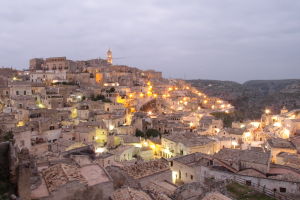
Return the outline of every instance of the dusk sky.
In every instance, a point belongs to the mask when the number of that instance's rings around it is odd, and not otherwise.
[[[241,82],[256,79],[281,79],[300,78],[300,1],[295,0],[154,0],[9,0],[0,0],[0,66],[13,67],[21,69],[28,68],[29,59],[36,57],[46,57],[65,56],[69,59],[78,60],[90,59],[99,57],[105,58],[106,49],[111,48],[114,57],[119,58],[114,60],[114,64],[123,64],[144,69],[153,69],[162,71],[165,77],[170,78],[230,80]]]

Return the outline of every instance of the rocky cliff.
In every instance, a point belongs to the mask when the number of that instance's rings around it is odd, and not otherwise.
[[[219,97],[232,103],[236,108],[236,114],[243,119],[259,119],[262,113],[266,107],[271,108],[274,113],[278,113],[283,106],[285,106],[289,109],[300,108],[300,79],[280,80],[254,80],[248,81],[242,84],[230,81],[206,80],[199,80],[188,80],[187,82],[191,83],[195,87],[202,91],[208,95],[212,96]]]

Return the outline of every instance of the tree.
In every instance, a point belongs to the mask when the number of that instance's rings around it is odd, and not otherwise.
[[[105,92],[110,93],[114,93],[115,92],[115,88],[113,87],[110,88],[110,89]]]
[[[12,140],[13,139],[13,135],[12,131],[9,131],[5,133],[4,136],[4,140],[7,141]]]
[[[145,136],[144,132],[138,129],[136,129],[135,136],[138,137],[145,137]]]
[[[234,122],[234,118],[233,114],[222,112],[215,112],[210,114],[212,115],[218,119],[221,119],[223,122],[224,127],[231,127],[232,125],[233,120]]]
[[[106,102],[110,103],[113,102],[109,99],[106,98],[102,100],[102,102]]]
[[[92,101],[96,101],[101,100],[105,102],[110,102],[109,98],[108,100],[107,100],[104,95],[98,94],[96,97],[93,93],[90,97]]]
[[[158,130],[154,129],[148,129],[146,132],[146,134],[147,138],[152,137],[156,137],[161,136],[161,134]]]

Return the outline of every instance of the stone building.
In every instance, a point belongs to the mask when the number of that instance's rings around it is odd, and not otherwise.
[[[32,89],[31,84],[30,82],[20,81],[12,81],[14,82],[10,82],[8,85],[10,97],[12,98],[20,96],[31,96],[32,94]]]
[[[240,159],[247,160],[246,156],[237,159],[232,155],[224,155],[224,161],[229,161],[229,163],[222,162],[217,158],[208,155],[197,153],[188,155],[174,158],[170,163],[172,174],[173,183],[188,183],[197,181],[205,184],[207,179],[212,179],[216,181],[227,181],[231,180],[255,187],[263,191],[263,187],[266,190],[271,191],[276,195],[277,193],[281,194],[296,195],[300,195],[298,188],[299,188],[300,184],[299,178],[293,178],[286,174],[282,174],[284,170],[278,166],[277,166],[280,170],[275,168],[275,166],[271,166],[268,172],[274,175],[267,177],[265,173],[261,172],[255,169],[263,170],[267,167],[261,167],[267,164],[255,159],[255,162],[252,166],[251,162],[256,155],[254,157],[250,155],[246,165],[238,170],[237,165],[234,164],[235,160],[239,160],[244,162]],[[293,175],[299,177],[299,171]],[[226,158],[231,157],[232,165],[228,159]],[[225,152],[221,152],[220,156]],[[263,161],[267,161],[266,157]]]
[[[185,155],[193,153],[198,152],[209,154],[213,154],[219,150],[219,148],[214,140],[210,139],[206,136],[201,136],[190,132],[185,132],[187,133],[176,133],[162,136],[161,142],[162,144],[162,156],[168,158],[179,155]]]
[[[272,138],[267,140],[266,148],[270,150],[271,154],[271,158],[272,162],[277,162],[277,156],[278,154],[283,152],[292,153],[297,153],[297,149],[295,147],[292,142],[291,143],[288,139],[276,138]]]
[[[31,131],[30,127],[24,126],[20,127],[17,127],[12,130],[12,131],[14,135],[15,144],[14,144],[16,148],[20,150],[24,148],[25,148],[29,150],[30,152],[32,144],[31,145],[32,134],[31,136],[32,131]]]
[[[270,165],[270,161],[271,157],[269,151],[264,152],[262,149],[254,150],[250,150],[230,149],[224,148],[214,155],[213,158],[215,159],[214,162],[220,162],[220,165],[225,164],[228,166],[230,166],[233,170],[240,171],[248,169],[253,169],[261,173],[265,174],[269,171]]]
[[[65,71],[60,72],[54,71],[44,71],[40,70],[42,71],[38,71],[32,72],[30,74],[30,81],[36,83],[40,83],[44,82],[49,83],[66,82],[67,82],[67,78],[66,73]]]
[[[37,70],[41,70],[42,68],[42,64],[43,66],[44,60],[41,58],[32,58],[34,59],[30,59],[29,64],[29,70],[32,71]]]
[[[56,71],[65,71],[69,70],[69,63],[67,59],[65,58],[67,57],[53,57],[51,58],[47,58],[46,57],[45,62],[42,67],[42,68],[47,71],[49,70]]]
[[[111,194],[113,190],[113,185],[110,177],[105,170],[96,164],[89,164],[79,167],[72,165],[62,163],[51,166],[46,169],[41,171],[42,177],[43,178],[40,184],[34,187],[31,191],[31,198],[35,199],[48,200],[54,200],[79,199],[89,199],[93,200],[100,199],[108,199]]]

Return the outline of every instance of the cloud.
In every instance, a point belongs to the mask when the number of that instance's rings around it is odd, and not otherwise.
[[[149,0],[145,1],[135,0],[111,0],[107,1],[91,0],[67,0],[63,1],[55,0],[5,0],[0,2],[0,66],[12,66],[20,68],[28,67],[29,58],[37,57],[66,56],[71,59],[79,60],[105,56],[105,52],[110,46],[115,57],[125,57],[125,59],[115,59],[116,63],[129,65],[147,69],[151,68],[163,71],[166,77],[216,79],[242,81],[250,79],[265,79],[300,78],[300,58],[297,54],[300,50],[300,2],[289,0],[246,0],[242,1],[234,0],[191,0],[187,1],[177,0]]]

